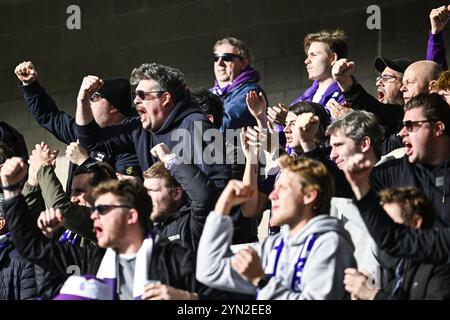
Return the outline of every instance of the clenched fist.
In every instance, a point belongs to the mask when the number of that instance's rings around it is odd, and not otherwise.
[[[70,143],[66,149],[65,155],[70,161],[76,165],[80,166],[82,164],[89,158],[89,155],[87,151],[80,146],[78,141]]]
[[[36,81],[38,74],[32,62],[30,61],[25,61],[16,66],[15,71],[14,71],[17,77],[22,83],[24,85],[28,85]]]
[[[78,100],[80,100],[89,99],[91,95],[100,89],[103,85],[103,80],[96,76],[91,75],[87,75],[89,76],[84,77],[81,85],[80,88],[78,96]]]
[[[448,6],[442,6],[438,8],[434,9],[431,10],[430,15],[431,32],[434,34],[441,32],[444,28],[446,24],[447,24],[450,17],[450,5]]]

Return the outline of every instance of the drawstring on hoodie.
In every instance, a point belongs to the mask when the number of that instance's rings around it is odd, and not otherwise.
[[[445,204],[446,202],[446,188],[447,172],[447,168],[448,162],[446,162],[444,170],[444,182],[443,191],[442,204]]]

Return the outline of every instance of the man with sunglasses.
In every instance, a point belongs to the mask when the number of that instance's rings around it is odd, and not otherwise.
[[[390,187],[411,186],[421,188],[432,203],[437,214],[435,226],[440,227],[450,227],[450,202],[449,198],[450,184],[450,109],[444,98],[437,94],[421,94],[409,100],[404,108],[405,112],[401,129],[399,134],[406,149],[404,158],[391,160],[375,167],[371,177],[372,187],[377,191]]]
[[[39,74],[30,60],[19,64],[15,69],[15,74],[20,82],[19,86],[22,92],[28,108],[39,125],[54,135],[60,141],[68,145],[77,141],[78,137],[75,131],[75,119],[71,116],[59,109],[55,102],[40,84],[37,79]],[[89,107],[91,108],[93,115],[100,127],[110,126],[125,121],[136,114],[132,107],[131,96],[131,88],[128,80],[124,79],[116,78],[104,80],[104,85],[97,91],[92,93],[88,100]],[[106,161],[116,168],[116,172],[125,173],[128,168],[133,168],[140,172],[139,163],[136,156],[133,152],[127,153],[107,153],[92,149],[87,149],[91,151],[90,156],[85,162],[86,164],[96,161]],[[76,169],[75,165],[69,162],[69,171],[66,189],[67,193],[70,194],[73,173]]]
[[[243,127],[256,125],[256,121],[250,113],[247,107],[246,100],[247,92],[254,91],[258,93],[264,92],[258,84],[260,77],[259,72],[251,66],[252,58],[250,48],[241,40],[231,37],[227,37],[216,42],[213,48],[215,83],[211,91],[222,99],[224,107],[224,113],[221,130],[224,134],[226,129],[239,129]]]
[[[197,106],[188,89],[182,72],[174,68],[155,63],[144,63],[132,71],[130,82],[136,86],[134,101],[139,117],[135,117],[120,124],[103,128],[98,125],[88,102],[89,97],[103,86],[103,80],[95,76],[88,76],[84,78],[78,98],[78,103],[76,116],[77,132],[81,146],[88,149],[102,150],[106,152],[136,152],[141,166],[144,171],[157,161],[150,153],[151,148],[160,143],[164,143],[180,157],[183,162],[197,165],[219,188],[224,187],[230,176],[230,167],[224,163],[224,146],[220,133],[214,137],[220,136],[215,142],[215,158],[220,161],[210,161],[203,157],[208,144],[204,137],[205,131],[214,132],[213,125]]]
[[[77,266],[81,274],[94,276],[109,287],[109,298],[122,300],[139,299],[145,300],[156,299],[197,299],[207,289],[195,280],[195,256],[193,252],[173,244],[153,231],[149,219],[152,208],[152,202],[143,186],[128,180],[107,182],[100,185],[94,191],[95,204],[91,217],[98,242],[98,247],[74,247],[67,243],[45,238],[40,232],[28,211],[24,198],[15,187],[27,173],[26,164],[22,159],[15,157],[7,160],[1,172],[2,185],[9,187],[5,192],[5,208],[11,233],[11,238],[20,253],[39,266],[66,279],[70,277],[67,271],[69,267]],[[62,290],[58,299],[76,299],[75,293]],[[150,280],[158,280],[161,284],[150,283]]]

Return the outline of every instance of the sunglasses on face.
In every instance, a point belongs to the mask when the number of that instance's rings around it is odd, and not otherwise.
[[[136,90],[133,94],[133,100],[137,97],[141,100],[145,100],[147,96],[148,96],[152,93],[157,93],[166,92],[162,90],[148,91],[140,90]]]
[[[98,92],[93,93],[90,97],[90,101],[92,102],[96,102],[102,99],[103,98],[101,94]]]
[[[226,53],[222,54],[213,54],[214,62],[217,62],[221,57],[222,61],[228,62],[233,61],[234,57],[235,58],[243,59],[244,58],[239,55],[238,55],[230,53]]]
[[[418,131],[421,126],[425,123],[435,122],[435,120],[429,120],[413,121],[410,120],[402,122],[402,128],[404,127],[407,131],[408,132],[414,132]]]
[[[99,215],[104,215],[106,214],[111,210],[115,208],[126,208],[131,209],[132,207],[125,205],[97,205],[92,208],[93,212],[97,211]]]

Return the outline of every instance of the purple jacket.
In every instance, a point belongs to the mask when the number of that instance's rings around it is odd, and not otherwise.
[[[426,59],[437,63],[444,69],[442,70],[447,70],[448,68],[446,57],[446,52],[445,45],[443,37],[443,32],[438,33],[433,35],[430,31],[429,36],[428,42]]]

